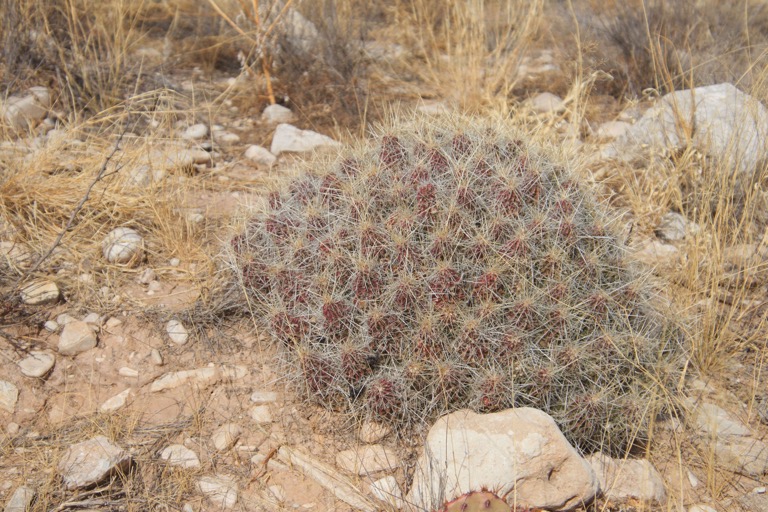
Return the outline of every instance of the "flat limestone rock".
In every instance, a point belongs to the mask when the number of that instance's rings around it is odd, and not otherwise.
[[[197,369],[166,373],[153,382],[150,387],[150,392],[158,392],[169,389],[173,389],[188,384],[196,385],[202,387],[206,387],[215,383],[219,380],[220,375],[217,367],[205,367]]]
[[[52,352],[46,351],[31,351],[28,356],[17,363],[20,369],[21,373],[28,377],[37,378],[41,378],[49,373],[55,364],[55,356]]]
[[[551,417],[544,412],[531,408],[515,408],[491,414],[478,414],[468,410],[461,410],[440,418],[429,431],[424,450],[417,463],[412,484],[406,499],[410,510],[438,510],[443,504],[471,491],[486,488],[522,506],[559,511],[569,510],[591,501],[599,490],[599,482],[591,467],[567,441]]]
[[[132,458],[126,451],[110,442],[105,436],[97,436],[89,440],[73,445],[67,449],[58,465],[58,469],[68,490],[87,487],[102,482],[113,472],[126,470]]]
[[[195,452],[180,444],[174,444],[166,447],[161,453],[160,457],[171,465],[188,469],[201,467],[200,460]]]
[[[73,356],[94,348],[97,344],[97,336],[88,324],[79,320],[74,320],[65,325],[60,335],[58,346],[58,352],[60,355]]]
[[[359,448],[351,449],[339,452],[336,457],[336,463],[342,469],[350,473],[363,476],[376,473],[393,471],[399,467],[401,463],[399,457],[391,450],[380,445],[367,445]]]
[[[21,298],[25,305],[42,305],[56,302],[60,296],[60,290],[55,282],[47,280],[38,280],[26,285],[21,291]]]
[[[234,507],[237,502],[239,493],[237,485],[231,478],[223,476],[203,476],[198,482],[198,487],[203,495],[215,506],[224,509],[230,509]]]
[[[289,124],[279,124],[276,129],[269,152],[276,156],[284,152],[306,152],[325,147],[338,147],[340,144],[329,137],[310,130],[301,130]]]
[[[613,459],[601,453],[591,454],[587,459],[595,472],[600,482],[600,486],[604,496],[613,501],[621,501],[631,499],[636,499],[648,504],[654,503],[660,505],[665,504],[667,497],[663,479],[659,473],[647,459]]]
[[[9,382],[0,380],[0,409],[13,414],[18,398],[19,392],[16,386]]]

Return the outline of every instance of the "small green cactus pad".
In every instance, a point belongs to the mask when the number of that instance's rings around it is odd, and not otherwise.
[[[489,491],[478,491],[465,494],[445,504],[444,508],[441,512],[511,512],[511,507],[502,499]]]

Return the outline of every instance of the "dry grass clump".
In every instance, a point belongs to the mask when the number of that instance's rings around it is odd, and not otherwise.
[[[593,67],[607,71],[617,80],[611,86],[620,94],[640,95],[646,88],[662,92],[723,82],[740,83],[751,87],[765,63],[765,52],[768,42],[765,29],[768,18],[768,10],[763,2],[734,2],[679,0],[643,0],[604,2],[584,1],[574,2],[576,18],[580,26],[585,47],[589,50],[584,56]],[[568,44],[563,44],[566,53],[570,53]]]
[[[447,100],[464,111],[475,112],[487,109],[508,110],[511,93],[517,79],[517,69],[526,50],[532,42],[541,18],[543,1],[439,1],[429,0],[405,1],[397,0],[388,11],[391,32],[390,40],[407,51],[384,72],[410,85],[420,97],[435,97]]]
[[[683,332],[669,314],[658,306],[653,288],[626,258],[622,241],[613,230],[611,216],[552,154],[524,136],[501,125],[468,119],[439,118],[389,126],[372,144],[331,164],[317,164],[289,185],[287,194],[272,193],[267,211],[252,218],[244,232],[231,240],[234,262],[259,320],[275,339],[288,347],[295,383],[309,397],[327,405],[392,423],[403,431],[463,406],[490,412],[514,406],[534,406],[552,415],[570,440],[588,452],[601,449],[617,454],[646,439],[650,423],[679,386],[685,353]]]
[[[186,208],[190,186],[182,168],[170,169],[171,174],[162,180],[148,181],[138,172],[148,161],[158,163],[163,159],[152,154],[173,154],[175,146],[151,145],[149,139],[133,137],[101,136],[88,130],[72,127],[67,135],[58,140],[48,141],[44,147],[29,155],[22,149],[17,156],[6,152],[0,160],[0,216],[3,228],[3,240],[14,242],[28,255],[24,263],[14,268],[3,265],[5,286],[19,284],[30,277],[29,272],[48,274],[54,272],[67,297],[83,305],[98,305],[99,310],[108,311],[114,306],[98,293],[101,286],[117,288],[124,279],[134,277],[135,270],[127,265],[110,265],[102,256],[102,241],[111,230],[123,226],[137,230],[145,239],[144,261],[156,268],[166,267],[169,258],[182,257],[186,262],[197,263],[199,274],[209,273],[212,263],[206,253],[204,241],[211,235],[201,226],[189,221]],[[96,281],[80,282],[77,277],[89,273]]]

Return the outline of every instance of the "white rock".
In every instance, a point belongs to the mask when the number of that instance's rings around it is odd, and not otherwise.
[[[150,359],[155,366],[163,366],[164,362],[164,360],[162,354],[156,349],[152,349],[150,352]]]
[[[43,326],[48,332],[55,333],[59,328],[59,324],[54,320],[47,320],[43,325]]]
[[[153,382],[150,387],[150,392],[158,392],[169,389],[173,389],[189,383],[201,387],[206,387],[218,381],[220,377],[219,370],[215,367],[205,367],[197,369],[166,373]]]
[[[646,243],[638,250],[632,254],[638,260],[654,268],[674,268],[680,260],[680,253],[677,247],[673,245],[664,243],[657,240],[651,240]]]
[[[667,212],[662,218],[655,230],[656,235],[663,240],[670,242],[682,240],[686,237],[688,221],[684,216],[676,212]]]
[[[768,444],[757,437],[747,425],[737,418],[715,404],[705,402],[695,406],[692,414],[700,437],[699,442],[704,444],[711,451],[715,465],[736,473],[744,473],[757,478],[768,472]]]
[[[109,330],[113,330],[124,323],[119,319],[114,317],[110,317],[106,322],[105,324],[105,328]]]
[[[358,437],[361,442],[369,444],[376,443],[380,441],[391,433],[391,429],[387,426],[383,424],[371,421],[364,421],[362,424],[358,433]]]
[[[93,326],[100,328],[103,322],[103,317],[97,313],[92,312],[86,315],[83,319],[84,322]]]
[[[270,152],[276,156],[283,152],[306,152],[325,147],[338,147],[341,145],[329,137],[309,130],[301,130],[289,124],[279,124],[276,129],[272,142]]]
[[[139,276],[138,281],[141,284],[147,285],[151,282],[157,279],[157,275],[154,269],[150,268],[145,268],[147,269],[143,270]]]
[[[624,121],[610,121],[600,125],[597,130],[596,136],[600,138],[608,138],[613,139],[622,136],[632,125]]]
[[[279,398],[279,394],[275,392],[261,391],[256,391],[251,394],[250,399],[253,402],[257,404],[263,404],[276,402]]]
[[[269,405],[255,405],[250,411],[250,415],[253,420],[257,423],[262,424],[272,423],[273,419]]]
[[[623,501],[633,498],[647,504],[653,503],[662,505],[666,503],[667,495],[662,477],[649,461],[645,459],[630,459],[622,460],[613,459],[601,453],[594,453],[587,458],[599,481],[601,490],[606,498],[613,501]]]
[[[262,113],[261,120],[265,122],[274,124],[283,123],[291,123],[296,117],[290,109],[281,105],[274,104],[266,107]]]
[[[131,460],[130,456],[126,451],[112,443],[105,436],[97,436],[89,440],[70,446],[64,454],[58,465],[58,471],[62,475],[66,489],[73,489],[86,487],[100,482],[107,478],[113,471],[122,471],[126,470]]]
[[[147,187],[153,183],[157,183],[163,180],[167,175],[167,170],[164,168],[152,168],[150,165],[142,164],[129,169],[127,173],[127,178],[126,182],[129,187]]]
[[[180,444],[174,444],[165,448],[161,453],[160,457],[171,465],[181,467],[186,469],[197,468],[201,466],[198,456],[195,452]]]
[[[768,110],[756,99],[742,92],[728,82],[687,90],[682,90],[667,94],[617,141],[617,147],[629,148],[646,145],[652,148],[680,149],[690,144],[701,152],[723,160],[727,168],[738,169],[744,172],[753,172],[761,161],[768,157]]]
[[[234,480],[228,477],[220,476],[204,476],[198,482],[198,486],[201,492],[214,506],[226,509],[230,509],[234,507],[238,499],[238,488]]]
[[[55,282],[47,280],[37,280],[30,283],[23,288],[20,293],[22,302],[28,305],[42,305],[56,302],[60,296],[59,288]]]
[[[6,381],[0,380],[0,409],[13,414],[18,398],[19,392],[17,387],[11,383]]]
[[[178,258],[171,258],[173,259],[169,260],[169,265],[172,267],[178,267],[180,264],[180,259]]]
[[[11,422],[6,425],[6,430],[9,435],[14,436],[20,431],[20,425],[14,422]]]
[[[440,508],[444,502],[467,492],[483,488],[492,488],[501,496],[514,492],[517,504],[551,510],[569,510],[583,503],[590,502],[599,489],[599,483],[590,466],[567,441],[551,417],[541,411],[530,408],[517,408],[490,414],[478,414],[464,409],[443,417],[430,429],[423,453],[417,462],[413,482],[406,501],[414,507],[429,510]]]
[[[36,493],[33,488],[25,486],[19,486],[14,492],[4,508],[4,512],[26,512],[32,510],[32,506]]]
[[[213,132],[213,137],[215,141],[223,145],[234,144],[240,142],[240,136],[234,133],[224,130]]]
[[[18,365],[22,374],[29,377],[36,378],[41,378],[48,374],[55,364],[55,355],[49,351],[31,351],[27,357],[18,362]]]
[[[112,412],[120,409],[124,407],[131,393],[131,389],[129,388],[110,398],[100,405],[100,412]]]
[[[697,477],[689,470],[691,469],[686,469],[687,475],[688,480],[692,488],[694,488],[694,489],[698,487],[700,482],[699,481]]]
[[[388,505],[396,509],[402,509],[405,505],[402,492],[394,476],[388,476],[370,484],[370,489],[373,496]]]
[[[336,456],[336,464],[342,469],[350,473],[363,476],[386,471],[388,472],[396,470],[400,466],[401,462],[399,458],[394,452],[387,448],[380,445],[367,445],[362,447],[341,451]]]
[[[181,137],[188,140],[197,140],[205,138],[209,132],[208,126],[204,124],[200,123],[188,127],[182,134]]]
[[[141,235],[136,231],[127,227],[119,227],[109,233],[102,243],[102,250],[104,258],[109,262],[115,264],[127,264],[135,262],[140,258],[143,253],[144,241]]]
[[[29,267],[32,263],[32,253],[28,247],[21,243],[6,241],[0,241],[0,258],[4,260],[12,266],[24,268]]]
[[[178,345],[182,345],[186,344],[189,338],[189,334],[187,330],[179,320],[173,319],[168,321],[166,325],[166,331],[169,337],[172,342]]]
[[[230,450],[236,443],[242,433],[242,430],[240,426],[234,423],[230,423],[221,426],[216,430],[212,436],[212,441],[217,451],[222,452]]]
[[[46,116],[50,107],[50,94],[47,88],[43,87],[34,87],[29,90],[30,94],[23,97],[10,96],[1,107],[2,116],[10,127],[15,130],[30,130],[39,124]]]
[[[548,92],[543,92],[530,99],[529,104],[533,110],[539,113],[556,113],[562,111],[564,107],[563,99],[558,96]]]
[[[118,374],[123,377],[134,378],[138,378],[139,374],[138,370],[132,368],[126,367],[122,367],[118,369]]]
[[[66,313],[61,313],[63,314],[58,315],[56,321],[60,326],[65,326],[69,323],[78,319]]]
[[[162,284],[157,280],[153,280],[148,283],[148,291],[154,293],[158,292],[163,289],[162,288]]]
[[[65,325],[60,335],[58,346],[58,353],[62,355],[73,356],[91,349],[97,345],[97,336],[88,324],[78,320],[74,320]]]
[[[251,145],[246,149],[244,157],[262,166],[269,168],[274,164],[277,158],[270,151],[263,147],[258,145]]]

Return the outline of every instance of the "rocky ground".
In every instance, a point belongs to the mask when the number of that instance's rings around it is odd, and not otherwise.
[[[243,221],[243,210],[261,205],[266,191],[294,173],[296,160],[341,148],[351,137],[346,131],[276,104],[245,113],[236,105],[249,77],[193,72],[172,76],[176,89],[133,101],[120,128],[103,118],[91,123],[68,123],[57,109],[57,93],[43,86],[17,91],[3,102],[4,123],[16,129],[0,145],[4,204],[0,235],[3,302],[0,311],[0,498],[7,512],[28,510],[383,510],[435,508],[463,493],[486,487],[521,505],[550,510],[685,510],[689,512],[768,509],[768,394],[764,373],[768,243],[761,211],[749,218],[757,235],[726,248],[717,263],[718,289],[690,307],[692,311],[727,311],[729,338],[738,348],[704,374],[691,368],[685,384],[685,414],[659,423],[647,454],[624,461],[593,453],[585,458],[569,445],[552,420],[538,410],[520,409],[487,417],[458,413],[439,421],[426,438],[432,462],[424,462],[422,439],[402,439],[378,423],[355,424],[330,411],[303,403],[282,379],[280,349],[241,312],[247,309],[226,266],[226,245]],[[669,186],[664,168],[647,162],[685,152],[690,167],[727,154],[726,164],[750,172],[768,157],[768,114],[760,103],[728,83],[699,89],[694,102],[686,91],[632,106],[594,95],[589,119],[573,120],[578,95],[557,96],[539,85],[515,106],[517,122],[541,130],[577,155],[584,175],[608,201],[627,210],[630,244],[637,257],[673,283],[672,296],[693,267],[704,268],[701,248],[712,234],[678,212],[653,208],[640,194]],[[524,84],[564,83],[563,57],[547,47],[530,50],[518,71]],[[453,108],[445,98],[404,96],[405,108],[431,115]],[[647,172],[634,191],[621,187],[618,175]],[[765,207],[762,179],[755,179],[756,205]],[[695,119],[695,133],[680,128],[680,119]],[[398,53],[399,48],[378,45],[384,56]],[[168,101],[179,110],[148,109]],[[161,58],[150,45],[143,52]]]

